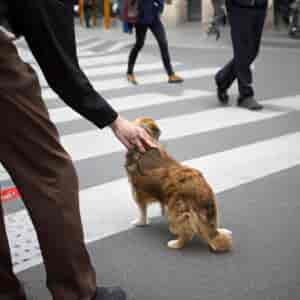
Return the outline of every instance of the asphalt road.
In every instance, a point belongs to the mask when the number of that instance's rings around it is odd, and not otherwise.
[[[165,245],[170,237],[165,220],[159,217],[155,206],[151,213],[154,224],[144,229],[133,229],[129,223],[137,213],[130,194],[123,166],[124,160],[124,150],[107,129],[100,132],[95,127],[72,112],[52,93],[42,78],[43,90],[46,103],[62,137],[62,142],[73,157],[80,181],[81,210],[87,242],[98,273],[99,284],[121,284],[130,294],[132,299],[245,299],[279,299],[296,298],[299,293],[299,260],[300,240],[297,233],[300,209],[299,202],[300,142],[300,94],[299,75],[300,50],[298,42],[289,40],[279,35],[265,34],[261,52],[254,65],[254,73],[256,96],[266,106],[262,112],[251,112],[236,107],[237,87],[232,87],[230,107],[220,107],[215,97],[214,74],[232,55],[229,38],[226,32],[219,43],[206,39],[200,33],[201,41],[194,40],[183,31],[178,33],[170,32],[171,55],[176,71],[186,79],[183,85],[169,85],[161,64],[158,48],[151,38],[138,60],[136,75],[141,84],[136,87],[130,86],[125,79],[127,55],[132,38],[110,39],[95,30],[89,31],[80,29],[78,37],[79,55],[84,69],[96,87],[122,115],[130,119],[143,115],[154,117],[162,128],[162,141],[175,158],[201,170],[216,191],[220,205],[222,226],[232,229],[235,242],[234,252],[223,256],[216,256],[210,253],[204,244],[196,240],[179,252],[169,251]],[[12,247],[15,270],[19,272],[31,299],[47,299],[43,278],[43,268],[35,266],[41,262],[39,247],[30,222],[21,201],[14,201],[5,204],[7,227]],[[19,47],[28,61],[33,61],[25,45],[19,41]],[[1,182],[4,188],[13,185],[8,177],[3,176]],[[24,239],[32,241],[23,246]],[[189,28],[189,35],[196,30]]]

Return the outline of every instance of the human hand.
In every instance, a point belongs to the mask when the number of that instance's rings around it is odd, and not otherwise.
[[[152,148],[156,148],[159,146],[155,142],[146,131],[146,130],[140,127],[133,124],[119,115],[117,118],[110,126],[112,130],[116,136],[127,149],[131,149],[136,146],[142,152],[146,152],[145,145],[146,145]]]

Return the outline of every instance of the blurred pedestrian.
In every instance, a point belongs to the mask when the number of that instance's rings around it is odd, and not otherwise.
[[[220,26],[225,26],[227,22],[227,18],[224,7],[225,5],[224,1],[222,0],[211,0],[214,12],[211,22],[209,24],[207,32],[208,35],[216,35],[216,37],[217,41],[220,37]]]
[[[61,144],[57,130],[51,121],[46,107],[43,101],[37,75],[31,67],[22,61],[13,42],[14,35],[8,36],[5,32],[0,31],[0,161],[7,170],[17,187],[28,210],[39,240],[47,277],[47,286],[54,300],[126,300],[126,294],[121,288],[97,287],[95,271],[92,265],[85,245],[79,207],[78,179],[72,160]],[[0,5],[9,5],[5,15],[17,35],[23,35],[42,70],[51,88],[72,108],[100,128],[110,127],[115,135],[127,148],[137,147],[144,152],[146,147],[156,147],[145,131],[124,119],[96,92],[87,78],[80,69],[76,53],[73,13],[73,5],[72,1],[42,0],[0,0]],[[8,241],[5,229],[3,211],[0,200],[0,300],[26,300],[24,289],[14,273]]]
[[[259,110],[263,108],[261,104],[258,103],[254,97],[254,91],[252,85],[252,77],[251,64],[253,63],[259,52],[262,34],[265,21],[268,4],[268,0],[226,0],[226,5],[229,22],[231,26],[231,35],[233,46],[233,59],[216,74],[215,79],[217,86],[217,92],[219,101],[223,104],[228,104],[229,98],[227,91],[235,80],[237,78],[239,91],[238,106],[253,110]]]
[[[87,29],[88,28],[92,27],[91,26],[90,22],[91,22],[92,15],[93,11],[93,0],[84,0],[84,15]]]
[[[142,48],[143,48],[146,37],[146,34],[149,28],[150,29],[157,41],[159,46],[164,66],[168,76],[168,83],[180,83],[184,81],[180,76],[176,75],[173,69],[171,62],[168,45],[167,38],[164,26],[160,18],[164,8],[164,0],[149,0],[145,1],[141,0],[124,0],[129,2],[124,5],[124,9],[128,8],[129,11],[133,7],[137,12],[136,20],[132,21],[125,17],[126,21],[134,26],[136,35],[136,41],[133,47],[130,52],[128,63],[127,76],[128,81],[134,84],[138,84],[134,74],[134,68],[136,61],[138,55]]]

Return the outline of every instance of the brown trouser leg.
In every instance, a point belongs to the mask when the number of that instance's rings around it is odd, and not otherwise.
[[[56,128],[49,119],[48,112],[40,97],[41,90],[36,76],[31,67],[21,61],[13,44],[0,31],[0,161],[8,171],[19,190],[30,215],[38,236],[47,274],[47,285],[55,300],[90,300],[95,292],[95,273],[93,269],[84,243],[82,226],[79,209],[77,178],[72,161],[61,145]],[[2,210],[0,210],[0,296],[18,289],[20,285],[13,273],[12,268],[9,247],[5,233]],[[7,300],[19,299],[11,297]]]

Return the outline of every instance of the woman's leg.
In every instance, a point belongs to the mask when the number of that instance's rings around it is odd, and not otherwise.
[[[161,21],[160,18],[156,18],[150,26],[149,24],[150,29],[155,37],[158,43],[160,50],[164,66],[166,71],[169,76],[174,75],[173,66],[172,68],[170,57],[167,39],[166,33],[164,27],[164,26]]]
[[[147,30],[147,25],[143,24],[135,24],[136,38],[136,42],[131,51],[129,57],[128,63],[128,67],[127,74],[129,75],[133,75],[135,63],[138,55],[141,49],[143,48],[146,36]]]

